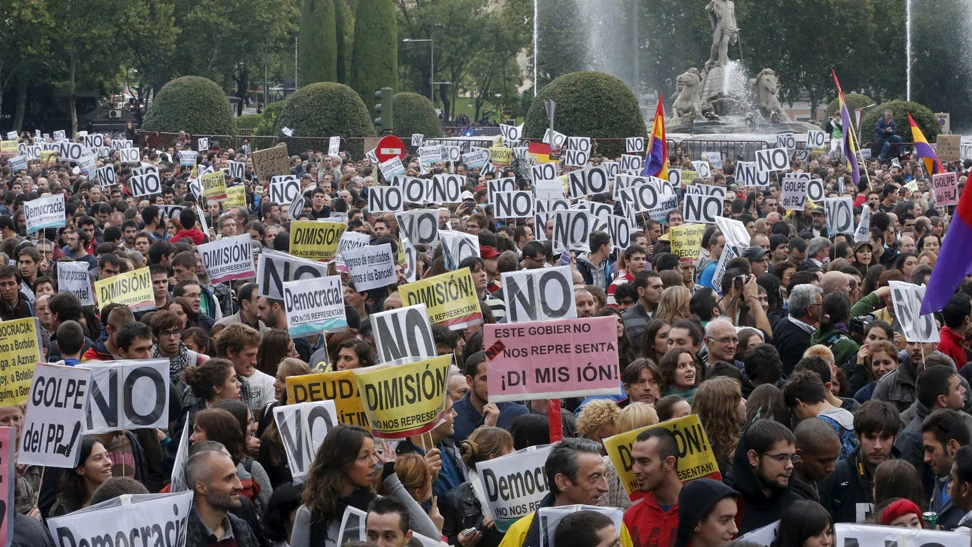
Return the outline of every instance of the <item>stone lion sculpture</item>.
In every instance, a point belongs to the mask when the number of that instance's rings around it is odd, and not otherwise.
[[[766,68],[761,71],[750,83],[757,98],[757,104],[760,112],[764,118],[773,119],[774,121],[785,122],[791,121],[778,99],[779,87],[779,83],[777,75],[772,69]]]
[[[677,77],[677,96],[673,106],[676,119],[681,122],[690,122],[702,116],[702,100],[701,96],[702,90],[703,77],[697,68],[692,68]]]

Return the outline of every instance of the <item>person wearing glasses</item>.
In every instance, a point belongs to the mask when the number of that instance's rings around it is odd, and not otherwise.
[[[761,419],[754,422],[742,436],[735,451],[733,473],[735,481],[734,488],[739,492],[741,504],[741,516],[738,522],[738,533],[741,535],[770,524],[780,519],[782,511],[793,502],[802,499],[791,487],[790,479],[795,463],[800,460],[796,453],[794,435],[787,427],[773,420]]]
[[[735,326],[728,318],[715,318],[705,326],[705,343],[708,351],[706,357],[706,368],[710,367],[720,361],[733,364],[741,371],[746,370],[743,363],[735,359],[735,354],[738,342]]]
[[[521,268],[526,269],[540,269],[545,267],[547,258],[545,246],[542,242],[537,241],[533,241],[526,244],[522,250],[522,259],[520,263]]]

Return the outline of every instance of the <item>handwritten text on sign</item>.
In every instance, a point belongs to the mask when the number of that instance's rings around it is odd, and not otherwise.
[[[619,378],[617,338],[617,322],[608,317],[512,324],[488,324],[484,326],[485,346],[489,348],[487,361],[489,397],[491,402],[574,397],[578,396],[617,394]]]

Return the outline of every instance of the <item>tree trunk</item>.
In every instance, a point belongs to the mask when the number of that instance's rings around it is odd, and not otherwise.
[[[18,79],[15,109],[13,120],[12,129],[20,133],[22,129],[25,114],[27,90],[31,74],[29,70],[23,72]]]
[[[69,65],[69,90],[70,104],[69,106],[71,122],[71,133],[70,140],[78,133],[78,121],[76,107],[76,82],[77,60],[77,54],[75,50],[73,40],[71,40],[69,47],[71,51]]]
[[[444,105],[442,110],[445,121],[449,121],[453,119],[451,115],[451,108],[452,102],[450,99],[447,85],[440,85],[439,93],[440,99]]]
[[[244,105],[248,89],[248,69],[246,64],[244,61],[239,70],[239,76],[236,80],[237,86],[237,93],[236,95],[240,100],[237,106],[237,116],[242,116],[243,114]]]

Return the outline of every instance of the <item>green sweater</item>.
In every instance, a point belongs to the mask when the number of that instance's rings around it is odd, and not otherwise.
[[[847,362],[855,357],[860,347],[857,343],[843,332],[835,328],[825,330],[818,330],[813,333],[811,337],[811,344],[821,344],[830,348],[834,355],[835,359],[835,364],[839,367],[843,367]]]

